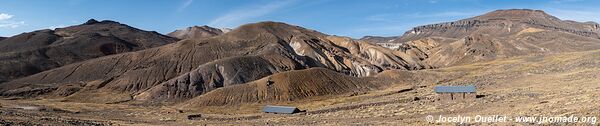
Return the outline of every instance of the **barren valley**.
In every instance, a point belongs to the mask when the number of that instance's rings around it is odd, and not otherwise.
[[[117,22],[91,20],[84,24],[53,30],[43,30],[0,39],[0,64],[28,63],[21,67],[0,66],[0,97],[0,125],[464,125],[598,125],[597,120],[575,123],[535,122],[519,122],[513,119],[523,116],[561,116],[600,117],[600,79],[600,26],[596,23],[583,23],[558,19],[540,10],[511,9],[494,11],[478,16],[457,21],[415,27],[400,36],[388,37],[371,36],[360,39],[325,34],[317,31],[280,22],[262,22],[247,24],[234,29],[219,29],[206,26],[197,26],[175,31],[168,36],[141,30]],[[433,88],[440,85],[453,86],[474,85],[477,89],[475,100],[442,101]],[[490,116],[501,115],[510,118],[505,122],[435,122],[441,116],[474,117],[478,115]],[[294,106],[306,112],[289,114],[262,113],[264,105]],[[88,41],[82,37],[105,42],[102,44],[84,44]],[[45,43],[38,46],[27,46],[22,43],[36,44]],[[65,57],[55,56],[60,51]],[[82,49],[75,51],[63,51],[70,49]]]

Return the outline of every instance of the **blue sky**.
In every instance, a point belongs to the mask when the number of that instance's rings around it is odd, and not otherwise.
[[[458,20],[482,14],[493,10],[518,8],[539,9],[559,18],[584,22],[589,21],[600,22],[600,1],[594,0],[533,0],[529,1],[521,0],[375,0],[369,1],[365,0],[0,0],[0,36],[10,36],[35,30],[69,26],[83,23],[91,18],[99,20],[114,20],[143,30],[156,31],[165,34],[178,29],[196,25],[207,25],[215,27],[223,27],[234,28],[242,24],[264,21],[279,21],[321,31],[327,34],[347,36],[358,38],[366,35],[389,36],[401,35],[410,28],[420,25]]]

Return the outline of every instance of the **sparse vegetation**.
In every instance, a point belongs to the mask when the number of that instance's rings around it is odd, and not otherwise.
[[[175,31],[171,35],[185,40],[162,46],[125,53],[117,50],[125,46],[102,45],[100,52],[109,56],[83,58],[32,73],[8,77],[0,76],[0,81],[11,80],[0,84],[0,125],[113,125],[342,125],[430,125],[424,118],[429,115],[505,115],[509,116],[538,115],[564,115],[599,116],[600,76],[600,34],[598,28],[591,30],[583,28],[594,24],[564,21],[538,10],[499,10],[464,20],[416,27],[402,36],[396,37],[367,37],[362,40],[324,34],[313,30],[278,22],[263,22],[244,25],[231,31],[202,26]],[[439,102],[432,88],[438,85],[475,85],[478,91],[473,101],[461,101]],[[115,22],[91,20],[84,24],[55,31],[37,31],[41,33],[62,37],[65,41],[78,34],[73,32],[91,27],[91,34],[110,34],[104,31],[95,33],[93,24],[106,23],[128,28]],[[261,113],[261,108],[266,105],[279,105],[294,106],[307,111],[288,115]],[[0,38],[0,49],[9,48],[4,42],[11,43],[17,37]],[[378,45],[386,42],[395,44],[393,50]],[[1,50],[0,56],[19,55],[17,50],[5,54]],[[15,64],[12,60],[1,60],[0,64]],[[160,39],[175,39],[160,35]],[[514,125],[514,123],[502,123],[498,125]],[[374,40],[377,44],[365,42]],[[484,125],[479,122],[471,125]]]

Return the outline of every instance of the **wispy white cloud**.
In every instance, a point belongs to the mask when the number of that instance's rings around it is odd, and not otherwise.
[[[450,11],[446,12],[426,13],[424,13],[418,12],[410,14],[392,14],[388,13],[384,14],[379,14],[368,16],[364,20],[370,21],[391,22],[403,22],[407,20],[412,20],[428,18],[446,18],[450,17],[455,18],[459,17],[462,18],[478,15],[483,13],[478,13],[479,11],[460,12],[456,11]]]
[[[6,21],[4,22],[0,22],[0,28],[16,28],[20,26],[25,25],[25,22],[23,21],[16,21],[18,22],[12,21]]]
[[[177,11],[178,12],[180,12],[184,10],[193,3],[194,0],[184,0],[184,1],[179,7]]]
[[[593,21],[597,22],[600,21],[600,10],[585,10],[581,9],[579,10],[559,9],[547,9],[546,12],[547,12],[551,15],[553,15],[561,19],[566,20],[572,20],[582,22]]]
[[[400,33],[406,31],[409,26],[405,25],[392,25],[388,26],[382,26],[368,27],[356,28],[352,30],[349,31],[351,32],[365,33],[374,32],[385,32]]]
[[[396,36],[400,35],[406,31],[411,27],[408,25],[399,24],[395,24],[393,25],[378,25],[360,26],[344,28],[345,29],[340,32],[336,33],[336,35],[348,36],[354,38],[360,38],[366,35],[388,36]]]
[[[0,28],[16,28],[20,26],[25,25],[25,22],[23,21],[18,21],[12,20],[14,16],[14,15],[7,14],[3,13],[0,13]]]
[[[234,27],[238,25],[243,23],[247,23],[248,20],[266,15],[281,9],[285,7],[290,5],[296,1],[294,0],[287,0],[283,1],[279,1],[262,5],[258,5],[250,6],[232,11],[216,18],[207,24],[211,26],[222,27]]]
[[[47,29],[53,29],[66,27],[66,25],[60,24],[58,25],[53,25],[48,27]]]
[[[421,15],[422,14],[416,15],[412,15],[415,17],[446,17],[463,16],[472,16],[480,14],[481,14],[483,13],[473,12],[442,12],[440,13],[433,14],[429,14]]]
[[[13,15],[6,14],[4,13],[0,13],[0,21],[11,19],[13,16]]]

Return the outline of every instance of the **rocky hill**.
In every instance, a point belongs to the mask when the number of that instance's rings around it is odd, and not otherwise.
[[[331,36],[296,26],[275,22],[263,22],[245,25],[225,34],[205,39],[186,39],[176,43],[168,45],[136,52],[107,56],[72,64],[9,82],[0,85],[2,94],[6,96],[22,96],[53,95],[67,96],[67,99],[73,101],[110,103],[134,100],[147,101],[176,101],[190,99],[215,89],[253,81],[279,72],[317,67],[325,68],[351,76],[369,76],[384,70],[395,69],[411,70],[429,68],[427,65],[421,63],[407,55],[371,44],[358,42],[346,37]]]
[[[191,38],[196,39],[211,37],[223,34],[229,31],[230,30],[224,29],[219,29],[211,27],[204,25],[206,26],[196,26],[190,27],[183,29],[174,31],[168,34],[169,36],[180,39],[187,39]]]
[[[508,10],[498,10],[474,17],[457,21],[420,26],[414,28],[406,32],[397,42],[405,42],[419,39],[427,37],[462,38],[476,33],[481,34],[488,34],[494,37],[503,37],[518,33],[528,28],[542,29],[573,34],[585,37],[600,39],[600,26],[596,23],[583,23],[560,19],[550,15],[540,10],[518,9],[512,9]]]
[[[175,42],[177,39],[162,35],[156,32],[145,31],[112,21],[97,21],[92,19],[83,24],[54,30],[42,30],[25,33],[6,38],[0,41],[0,82],[7,81],[73,63],[103,56],[146,49],[163,45]]]
[[[559,19],[540,10],[516,9],[510,10],[498,10],[478,16],[453,22],[435,24],[416,27],[407,32],[393,43],[400,43],[404,44],[398,50],[423,54],[421,58],[428,64],[437,67],[441,67],[459,64],[464,64],[501,58],[532,54],[541,54],[590,50],[600,48],[600,28],[598,24],[589,22],[583,23]]]
[[[366,80],[341,74],[328,69],[318,68],[310,68],[310,69],[290,71],[279,73],[254,81],[244,84],[217,89],[206,94],[195,98],[182,104],[181,107],[191,109],[203,106],[215,106],[248,103],[287,101],[295,101],[307,98],[313,98],[321,96],[358,92],[363,92],[377,89],[378,87],[382,87],[382,85],[373,85]]]

